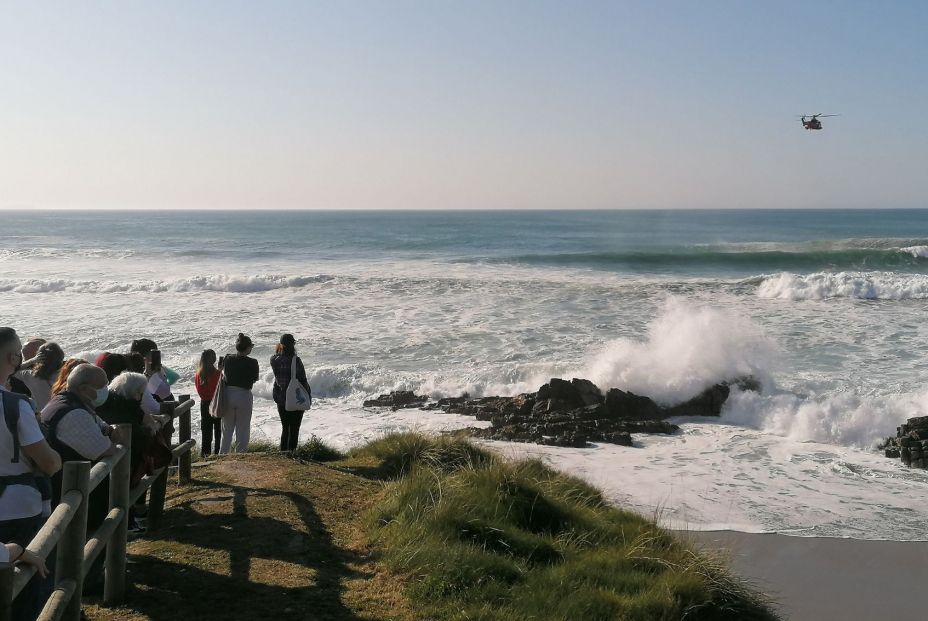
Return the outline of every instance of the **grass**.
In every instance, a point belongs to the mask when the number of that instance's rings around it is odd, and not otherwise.
[[[302,445],[293,459],[285,459],[275,445],[252,444],[266,452],[205,461],[196,468],[192,485],[169,487],[163,530],[131,543],[127,607],[105,608],[88,603],[84,610],[91,621],[150,621],[176,617],[178,601],[184,601],[184,614],[203,621],[308,618],[336,621],[400,621],[465,620],[503,621],[694,620],[711,621],[776,619],[764,598],[731,576],[723,563],[698,551],[644,517],[609,506],[595,488],[535,461],[509,461],[461,439],[406,433],[389,435],[342,455],[315,438]]]
[[[377,464],[377,471],[383,478],[397,478],[410,474],[414,466],[427,468],[433,471],[447,473],[497,463],[498,459],[495,455],[460,438],[449,436],[430,437],[414,432],[402,432],[387,435],[352,450],[347,454],[351,459],[372,460]]]
[[[498,621],[585,620],[724,620],[776,619],[764,598],[732,577],[721,562],[697,551],[643,517],[608,506],[598,491],[580,480],[555,472],[538,461],[504,461],[465,441],[406,433],[388,436],[351,452],[354,458],[379,458],[381,471],[395,476],[368,517],[367,528],[372,544],[381,550],[390,569],[410,578],[409,596],[425,618]]]
[[[304,461],[328,462],[341,460],[345,457],[343,453],[332,447],[313,434],[309,440],[298,446],[296,450],[292,453],[292,457]],[[277,443],[266,440],[257,440],[249,443],[247,453],[282,453]]]

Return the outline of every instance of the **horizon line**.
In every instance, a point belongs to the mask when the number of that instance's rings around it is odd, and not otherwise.
[[[0,212],[92,213],[132,213],[136,212],[155,213],[165,212],[180,213],[212,212],[233,213],[237,212],[246,213],[264,212],[269,213],[305,213],[309,212],[328,213],[438,213],[539,212],[697,212],[754,211],[758,212],[789,211],[912,211],[927,210],[928,206],[918,207],[863,207],[859,206],[845,207],[671,207],[649,208],[636,207],[584,208],[546,208],[542,207],[524,208],[374,208],[286,208],[277,207],[255,208],[223,207],[165,207],[161,208],[141,207],[47,207],[22,206],[0,206]]]

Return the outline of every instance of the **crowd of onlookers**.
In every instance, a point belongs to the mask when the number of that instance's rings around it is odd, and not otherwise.
[[[62,462],[74,460],[97,461],[115,453],[121,441],[117,425],[131,425],[130,485],[171,462],[171,416],[161,414],[161,403],[173,400],[172,388],[181,376],[163,364],[157,343],[147,338],[134,340],[127,352],[103,352],[92,361],[67,357],[60,345],[37,338],[23,342],[14,329],[3,327],[0,331],[0,406],[5,424],[0,427],[0,543],[0,562],[26,563],[36,567],[37,575],[14,602],[14,619],[28,621],[36,619],[53,587],[53,554],[47,562],[26,548],[61,497]],[[201,404],[201,455],[226,454],[234,447],[239,453],[248,449],[253,405],[252,387],[259,379],[259,362],[250,356],[254,344],[248,336],[239,333],[233,353],[219,358],[213,349],[202,352],[194,380]],[[304,367],[296,353],[294,336],[284,333],[270,362],[275,377],[273,394],[282,423],[280,450],[289,451],[296,449],[302,417],[309,404],[293,406],[291,382],[310,393]],[[109,509],[108,484],[99,484],[88,498],[88,534],[102,524]],[[130,529],[142,533],[146,511],[144,494],[129,513]],[[102,584],[102,558],[87,573],[84,590],[98,588]]]

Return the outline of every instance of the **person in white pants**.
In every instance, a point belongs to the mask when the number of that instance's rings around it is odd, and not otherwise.
[[[222,426],[222,435],[220,449],[220,454],[230,453],[234,434],[236,452],[245,452],[248,448],[253,405],[252,387],[259,377],[259,368],[257,360],[248,356],[254,347],[251,339],[240,332],[236,341],[236,353],[224,357],[222,364],[226,395],[221,412]]]

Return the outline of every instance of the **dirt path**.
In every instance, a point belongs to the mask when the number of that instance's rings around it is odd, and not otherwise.
[[[379,491],[378,483],[316,464],[303,465],[283,457],[249,455],[218,460],[194,469],[195,482],[188,487],[169,486],[163,530],[130,544],[129,590],[126,608],[108,609],[92,605],[84,607],[90,621],[166,620],[181,617],[199,621],[218,620],[284,619],[402,621],[413,619],[400,584],[373,560],[364,544],[360,522]]]

